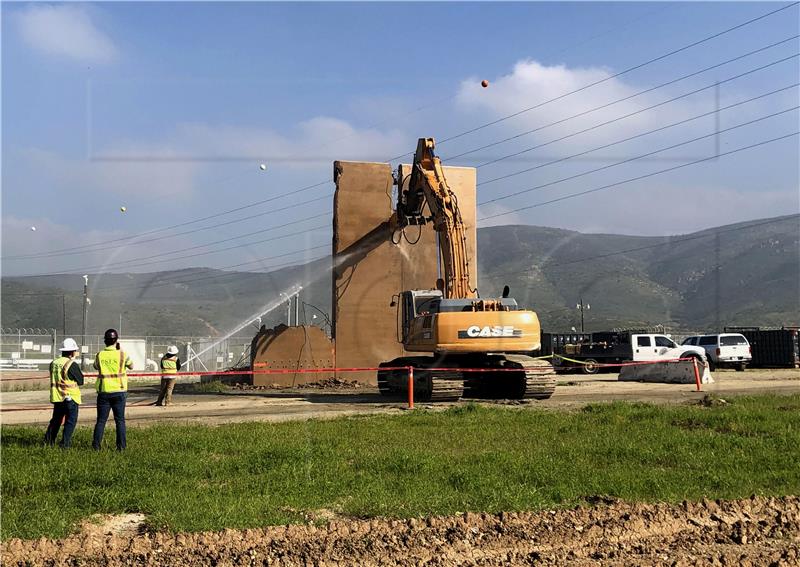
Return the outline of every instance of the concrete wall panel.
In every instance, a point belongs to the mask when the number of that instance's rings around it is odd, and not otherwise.
[[[251,350],[251,366],[253,370],[266,369],[292,370],[318,368],[332,368],[334,364],[333,342],[320,327],[308,326],[288,327],[284,324],[272,329],[262,329],[253,340]],[[333,374],[311,373],[288,373],[284,374],[253,374],[253,386],[266,386],[277,385],[289,387],[330,378]]]
[[[391,303],[395,295],[404,289],[433,289],[438,275],[438,253],[435,234],[431,226],[406,228],[406,235],[392,233],[389,224],[395,202],[391,169],[388,164],[340,161],[334,164],[334,177],[337,187],[334,199],[333,280],[333,316],[337,367],[370,367],[405,354],[398,340],[398,310]],[[473,287],[477,284],[477,261],[475,174],[474,168],[457,168],[445,167],[445,174],[458,199],[468,233],[467,237]],[[375,372],[341,374],[339,378],[375,383]]]

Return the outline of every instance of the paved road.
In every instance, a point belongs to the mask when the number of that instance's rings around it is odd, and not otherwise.
[[[175,406],[166,408],[149,405],[157,398],[157,387],[153,385],[136,385],[130,393],[127,417],[131,425],[165,422],[222,423],[244,421],[282,421],[315,418],[328,418],[346,415],[378,413],[398,413],[405,411],[403,403],[385,401],[373,388],[341,390],[232,390],[222,393],[199,393],[191,391],[191,385],[178,384]],[[753,370],[745,372],[719,371],[714,373],[715,384],[703,385],[703,393],[695,392],[695,385],[618,382],[616,374],[601,374],[593,376],[561,375],[556,392],[550,400],[526,403],[529,407],[552,408],[579,407],[588,403],[619,400],[665,403],[686,403],[701,398],[708,392],[722,397],[761,393],[789,394],[800,393],[800,369],[782,370]],[[0,401],[2,424],[45,424],[50,416],[47,390],[4,392]],[[89,424],[94,421],[94,391],[86,388],[83,394],[85,404],[78,423]],[[443,404],[436,407],[446,407],[453,404]]]

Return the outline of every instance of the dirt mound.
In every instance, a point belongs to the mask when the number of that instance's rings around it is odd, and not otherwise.
[[[78,535],[64,540],[8,541],[3,545],[2,565],[253,565],[334,565],[338,564],[383,565],[611,565],[800,565],[800,497],[754,498],[736,501],[685,503],[678,505],[625,503],[607,499],[596,499],[591,507],[530,513],[468,514],[405,520],[377,519],[369,520],[337,519],[322,526],[304,525],[190,534],[144,534],[130,537]]]

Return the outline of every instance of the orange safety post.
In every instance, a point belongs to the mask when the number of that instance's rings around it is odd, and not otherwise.
[[[414,370],[413,366],[408,366],[408,409],[414,409]]]
[[[696,381],[696,389],[699,393],[701,390],[701,379],[698,366],[697,359],[696,357],[692,357],[693,364],[695,377]]]

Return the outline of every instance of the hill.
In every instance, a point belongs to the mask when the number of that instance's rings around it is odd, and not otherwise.
[[[581,297],[592,307],[586,312],[586,330],[663,324],[674,330],[718,329],[725,325],[766,325],[797,324],[800,311],[800,219],[797,215],[730,225],[682,236],[658,237],[594,234],[535,226],[501,226],[478,230],[479,291],[485,296],[499,295],[506,283],[521,304],[538,310],[544,329],[564,330],[581,325],[576,305]],[[317,310],[330,314],[330,260],[322,259],[305,265],[283,268],[269,273],[229,272],[203,268],[153,273],[108,274],[92,276],[88,328],[92,334],[118,323],[121,314],[123,331],[126,335],[219,335],[252,317],[293,285],[303,285],[301,320],[318,323],[324,318]],[[81,276],[53,276],[2,278],[2,326],[63,328],[65,305],[67,333],[80,334],[82,281]],[[262,322],[270,326],[286,320],[286,310],[283,306],[265,317]]]

